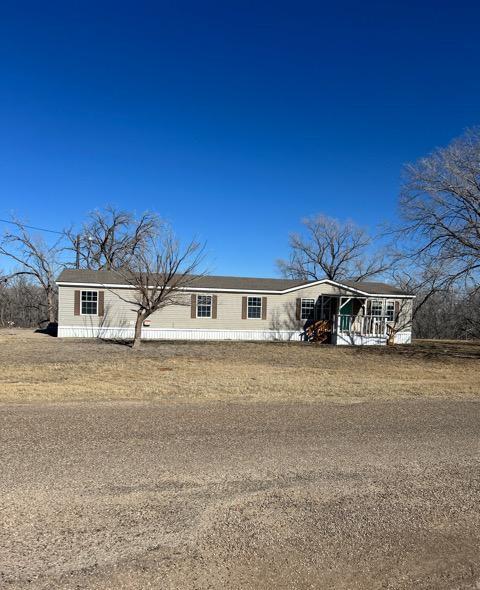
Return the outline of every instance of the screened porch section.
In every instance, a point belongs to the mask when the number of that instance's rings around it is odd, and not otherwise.
[[[387,339],[389,321],[393,321],[394,307],[390,308],[385,300],[365,297],[331,296],[320,295],[314,303],[311,299],[309,315],[303,314],[304,319],[307,319],[306,332],[307,337],[323,342],[353,344],[366,339],[372,339],[381,342]]]

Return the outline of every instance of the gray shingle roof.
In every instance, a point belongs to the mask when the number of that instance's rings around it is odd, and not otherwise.
[[[214,289],[276,291],[281,292],[298,286],[307,285],[316,281],[269,278],[263,278],[208,275],[197,277],[192,285],[197,288]],[[97,271],[81,269],[64,269],[58,277],[57,282],[77,284],[81,283],[105,285],[123,285],[127,282],[121,274],[114,271]],[[356,282],[349,280],[341,280],[339,283],[370,294],[387,295],[411,295],[389,284],[378,282]]]
[[[407,292],[392,285],[386,283],[371,281],[359,281],[357,282],[349,280],[341,280],[339,282],[345,285],[358,289],[367,293],[375,294],[396,295],[413,295]]]

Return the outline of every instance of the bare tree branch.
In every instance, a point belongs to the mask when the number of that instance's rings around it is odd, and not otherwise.
[[[428,156],[406,166],[400,201],[401,226],[397,230],[397,257],[423,269],[424,274],[437,270],[437,289],[457,288],[462,285],[466,290],[478,284],[480,275],[480,128],[468,131],[445,148],[438,149]]]
[[[72,228],[64,232],[71,245],[69,249],[79,254],[79,267],[97,270],[113,270],[123,267],[127,258],[139,249],[150,239],[157,234],[161,224],[157,215],[149,212],[144,213],[137,219],[133,213],[117,209],[109,205],[102,209],[97,209],[89,213],[87,220],[78,234]]]
[[[327,278],[333,280],[350,279],[358,281],[380,275],[390,268],[390,261],[380,253],[373,255],[369,252],[373,239],[361,228],[350,221],[343,223],[335,219],[322,215],[303,219],[304,234],[293,233],[290,237],[290,256],[288,260],[278,260],[277,264],[282,274],[287,277],[308,280],[318,280],[322,278]]]

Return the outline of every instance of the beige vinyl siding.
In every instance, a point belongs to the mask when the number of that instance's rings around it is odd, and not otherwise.
[[[191,318],[191,293],[186,292],[184,297],[185,305],[171,305],[150,315],[150,328],[162,328],[216,330],[301,330],[305,321],[296,319],[296,303],[299,298],[316,298],[320,295],[335,295],[354,296],[350,291],[326,284],[306,287],[282,294],[214,292],[206,290],[203,294],[217,295],[217,318]],[[99,287],[77,287],[73,285],[59,287],[59,326],[133,328],[136,316],[135,307],[124,299],[134,299],[136,293],[127,289],[103,289]],[[104,316],[86,315],[74,315],[74,295],[76,290],[96,290],[104,292]],[[266,319],[242,319],[242,299],[246,296],[267,297],[267,310]],[[401,302],[402,314],[411,314],[411,300],[408,304]],[[394,301],[395,297],[387,297]]]
[[[133,292],[125,289],[111,290],[98,287],[59,287],[59,326],[73,326],[96,327],[101,326],[124,327],[129,327],[134,325],[136,315],[134,306],[121,299],[116,293],[118,293],[123,298],[133,297]],[[96,290],[104,292],[104,317],[96,315],[74,315],[74,303],[75,291],[83,291]]]
[[[400,299],[399,317],[396,323],[399,330],[402,331],[411,331],[411,327],[413,310],[413,299]],[[395,301],[395,298],[390,297],[389,300]]]

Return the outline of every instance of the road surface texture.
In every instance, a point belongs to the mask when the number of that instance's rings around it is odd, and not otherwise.
[[[4,589],[212,589],[229,588],[256,589],[389,589],[411,588],[480,589],[480,405],[476,401],[425,400],[377,401],[345,405],[334,403],[271,403],[267,404],[108,402],[0,406],[0,587]]]

